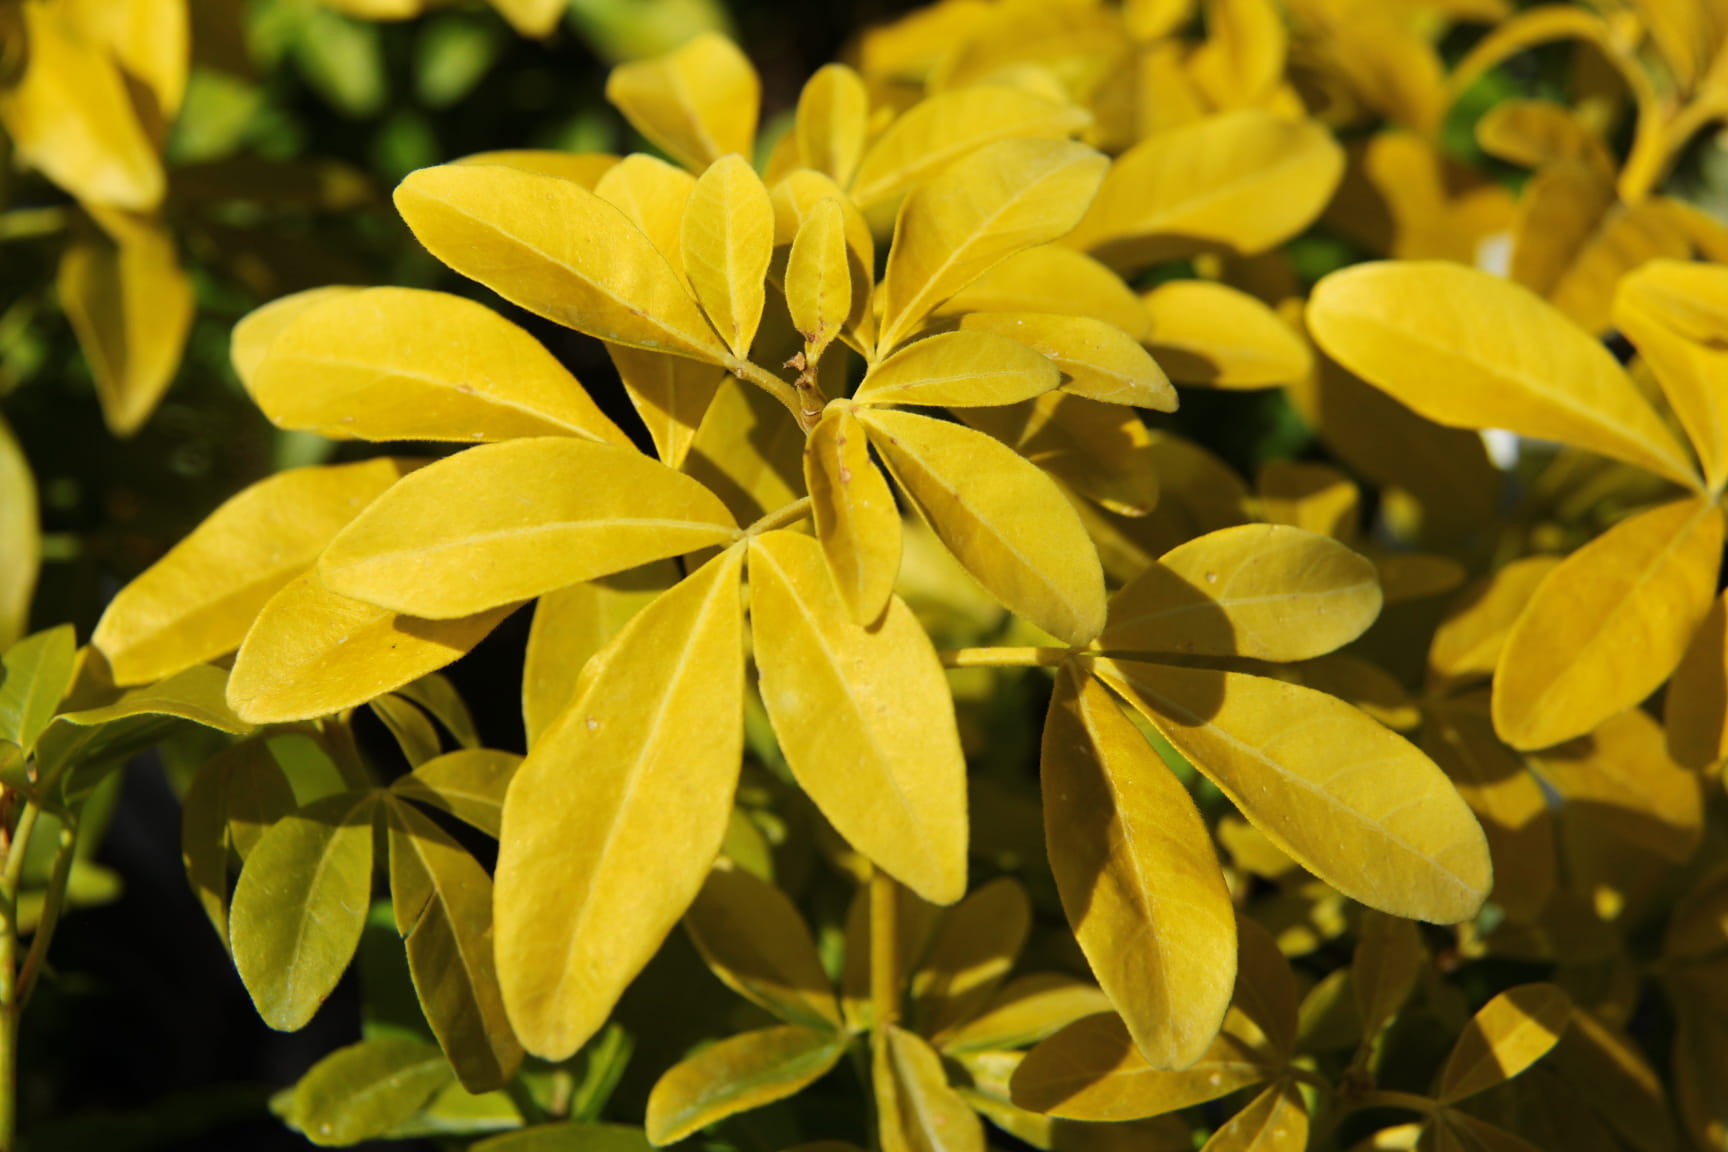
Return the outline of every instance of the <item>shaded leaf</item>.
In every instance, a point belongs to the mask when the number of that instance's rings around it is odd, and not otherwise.
[[[1309,1124],[1307,1108],[1298,1084],[1292,1079],[1283,1079],[1266,1088],[1249,1104],[1224,1124],[1208,1139],[1200,1152],[1300,1152],[1307,1147]]]
[[[935,1034],[931,1039],[946,1053],[1016,1049],[1037,1042],[1075,1021],[1110,1009],[1109,1001],[1096,986],[1052,973],[1037,973],[1010,979],[978,1014],[945,1032]]]
[[[843,187],[849,184],[861,158],[869,132],[869,95],[863,79],[845,64],[828,64],[817,70],[806,83],[800,95],[794,129],[803,166],[824,173]]]
[[[724,859],[718,862],[686,914],[684,924],[711,971],[736,992],[792,1024],[833,1032],[842,1026],[842,1017],[810,932],[793,902],[779,889]]]
[[[29,609],[40,569],[41,547],[37,491],[29,463],[12,431],[0,417],[0,652],[9,647],[25,633],[29,624]]]
[[[341,1049],[320,1060],[294,1087],[285,1118],[315,1144],[342,1146],[382,1136],[417,1112],[451,1077],[451,1069],[437,1048],[414,1039],[395,1038],[364,1041]]]
[[[1013,965],[1030,932],[1032,911],[1025,889],[1013,878],[1001,877],[975,889],[944,916],[923,960],[911,978],[912,1009],[921,1033],[932,1037],[969,1021],[988,1003]]]
[[[847,1049],[844,1036],[800,1026],[782,1026],[737,1034],[706,1047],[669,1069],[655,1084],[648,1098],[646,1126],[650,1139],[658,1144],[672,1143],[726,1117],[792,1096],[831,1069]]]
[[[61,702],[72,688],[78,671],[78,652],[74,628],[68,623],[29,636],[6,649],[0,660],[0,738],[18,746],[27,754],[33,749],[37,739],[54,718]]]
[[[428,760],[391,784],[391,792],[449,814],[497,839],[500,833],[503,804],[509,782],[522,761],[522,757],[507,751],[475,748],[457,750]]]
[[[1526,984],[1499,994],[1477,1013],[1454,1046],[1440,1077],[1438,1098],[1445,1104],[1460,1100],[1511,1079],[1550,1051],[1565,1031],[1572,1015],[1572,1000],[1558,987],[1551,984]]]
[[[865,431],[845,404],[830,404],[806,441],[804,459],[805,480],[818,539],[832,577],[854,623],[867,627],[885,612],[901,565],[901,517],[885,478],[870,457]]]
[[[1531,556],[1514,561],[1463,592],[1434,633],[1428,656],[1428,676],[1435,681],[1451,681],[1492,676],[1509,632],[1544,579],[1562,560],[1558,556]]]

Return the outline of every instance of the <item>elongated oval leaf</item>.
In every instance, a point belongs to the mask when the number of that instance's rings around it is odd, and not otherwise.
[[[1345,367],[1424,416],[1452,427],[1503,428],[1528,436],[1562,441],[1640,466],[1691,488],[1699,484],[1690,459],[1603,345],[1524,288],[1463,266],[1435,261],[1364,264],[1329,276],[1316,287],[1307,318],[1315,339]]]
[[[830,404],[805,443],[804,470],[817,535],[834,582],[855,623],[866,626],[877,620],[885,610],[900,568],[902,531],[900,514],[886,480],[870,457],[866,433],[846,404]]]
[[[1022,456],[1074,491],[1119,515],[1140,518],[1155,510],[1160,483],[1155,469],[1154,438],[1136,412],[1122,406],[1105,404],[1063,391],[1045,393],[1026,403],[1006,407],[961,409],[957,414],[967,424],[1012,446]]]
[[[1016,961],[1031,928],[1031,905],[1023,886],[1011,878],[1002,877],[976,889],[944,916],[923,961],[913,976],[911,988],[914,1015],[923,1034],[933,1036],[970,1020],[990,999]]]
[[[977,1015],[931,1038],[944,1052],[957,1055],[972,1051],[1013,1050],[1039,1041],[1082,1018],[1111,1010],[1109,1002],[1101,990],[1093,985],[1055,974],[1036,973],[1010,980]]]
[[[373,288],[310,303],[269,343],[249,382],[251,395],[275,425],[368,440],[498,440],[523,436],[570,435],[628,447],[631,442],[595,404],[574,377],[532,337],[487,308],[449,294],[402,288]]]
[[[457,619],[434,621],[405,616],[330,592],[309,572],[286,585],[261,608],[237,657],[227,687],[227,700],[238,716],[252,723],[274,723],[322,716],[355,707],[451,663],[472,648],[517,606],[512,604]]]
[[[785,293],[793,324],[804,338],[806,362],[816,362],[839,332],[852,310],[853,298],[852,272],[845,232],[846,218],[839,199],[820,200],[800,222],[788,256],[785,277]]]
[[[1065,912],[1093,972],[1149,1064],[1157,1068],[1185,1068],[1203,1057],[1221,1026],[1236,983],[1236,918],[1206,827],[1185,789],[1104,689],[1072,667],[1060,675],[1044,729],[1041,763],[1047,847]]]
[[[1149,319],[1144,341],[1161,368],[1178,382],[1228,389],[1269,387],[1303,380],[1313,369],[1313,357],[1306,343],[1266,305],[1240,290],[1208,281],[1180,280],[1159,285],[1142,297]]]
[[[614,206],[573,182],[507,167],[478,165],[447,165],[413,172],[397,188],[394,202],[418,240],[442,261],[531,312],[605,340],[724,364],[728,354],[680,278],[651,241]]]
[[[1305,660],[1335,650],[1359,636],[1377,618],[1381,605],[1380,587],[1372,562],[1329,538],[1284,525],[1256,524],[1225,528],[1197,538],[1164,555],[1111,598],[1109,623],[1099,640],[1104,649],[1221,656],[1236,655],[1275,661]]]
[[[913,333],[929,312],[1006,257],[1063,235],[1076,225],[1109,164],[1090,148],[1067,141],[1013,139],[1000,141],[971,154],[909,195],[901,209],[883,280],[881,347],[890,351]]]
[[[613,344],[606,348],[637,413],[646,426],[660,461],[671,467],[682,469],[699,426],[718,391],[728,378],[724,370],[710,364],[667,353]]]
[[[1636,704],[1658,687],[1678,664],[1711,603],[1724,537],[1723,513],[1707,497],[1670,503],[1627,519],[1567,558],[1542,582],[1507,637],[1494,681],[1493,710],[1496,732],[1516,749],[1542,748],[1586,733],[1610,716]]]
[[[472,748],[454,751],[428,760],[391,784],[392,794],[414,800],[455,817],[497,839],[500,834],[503,804],[509,782],[523,758],[511,752],[490,749]]]
[[[1556,556],[1533,556],[1517,560],[1465,591],[1434,633],[1428,657],[1428,674],[1432,679],[1453,681],[1493,675],[1507,636],[1542,581],[1562,560]]]
[[[1728,597],[1715,598],[1675,671],[1665,692],[1664,714],[1669,754],[1679,763],[1696,771],[1728,756]]]
[[[794,904],[781,890],[722,857],[685,915],[684,925],[711,970],[732,989],[790,1023],[832,1032],[843,1025],[840,1011],[809,930]]]
[[[74,628],[68,623],[33,634],[9,647],[0,658],[0,737],[28,752],[32,750],[38,738],[54,718],[62,701],[72,688],[78,673],[78,651]]]
[[[118,593],[99,622],[91,640],[107,657],[117,684],[146,683],[238,648],[265,603],[290,581],[310,569],[327,543],[368,505],[416,465],[409,461],[377,459],[361,463],[291,470],[262,480],[226,501],[168,553]]]
[[[869,95],[863,78],[845,64],[829,64],[819,69],[804,86],[798,104],[795,131],[803,165],[829,176],[843,187],[849,184],[861,158],[869,131]]]
[[[979,312],[1010,312],[1060,314],[1091,317],[1119,328],[1138,340],[1146,334],[1148,317],[1144,306],[1118,275],[1091,257],[1064,247],[1045,245],[1016,254],[995,265],[933,312],[936,318]]]
[[[705,1048],[668,1070],[655,1084],[648,1098],[646,1125],[650,1140],[660,1145],[672,1143],[726,1117],[792,1096],[831,1069],[847,1049],[843,1035],[799,1026],[781,1026],[734,1035]]]
[[[763,702],[793,775],[835,827],[855,848],[924,898],[940,904],[956,901],[965,891],[967,842],[965,766],[945,678],[926,633],[903,603],[892,598],[881,622],[869,630],[855,624],[830,577],[818,543],[791,532],[771,532],[753,539],[750,551],[753,634]]]
[[[1632,340],[1654,372],[1703,463],[1707,484],[1719,489],[1728,477],[1728,412],[1718,384],[1728,364],[1723,345],[1728,326],[1722,324],[1727,286],[1719,268],[1658,259],[1623,277],[1613,301],[1613,325]]]
[[[1103,629],[1105,613],[1103,578],[1095,549],[1064,495],[1043,473],[997,441],[960,426],[898,411],[860,410],[859,415],[894,476],[946,546],[987,590],[1009,607],[1067,643],[1084,645]]]
[[[295,1086],[284,1118],[315,1144],[344,1146],[383,1136],[410,1117],[452,1078],[450,1068],[437,1047],[409,1038],[383,1038],[363,1041],[338,1050],[318,1062]]]
[[[0,650],[10,647],[27,629],[30,603],[38,576],[41,548],[37,494],[33,474],[16,438],[4,421],[0,418]]]
[[[750,62],[730,40],[711,31],[698,36],[680,48],[661,57],[620,66],[612,71],[606,86],[606,96],[647,139],[688,168],[699,171],[728,153],[749,154],[755,133],[761,88]]]
[[[637,153],[625,157],[596,181],[593,188],[596,195],[620,210],[646,237],[672,268],[682,276],[685,271],[683,248],[683,221],[697,181],[689,173],[653,156]]]
[[[931,336],[907,345],[873,365],[852,397],[857,403],[869,405],[896,404],[931,406],[994,406],[1010,404],[1048,392],[1061,382],[1061,374],[1049,358],[1021,341],[988,331],[958,331]]]
[[[251,311],[234,326],[230,343],[230,361],[240,381],[250,392],[254,387],[257,370],[277,337],[305,312],[317,305],[364,289],[342,285],[330,285],[306,290],[278,298]]]
[[[708,318],[736,357],[747,356],[761,320],[765,296],[764,283],[774,245],[775,214],[768,192],[746,160],[734,153],[715,161],[697,181],[682,222],[682,252],[687,275]]]
[[[373,855],[373,825],[378,802],[372,794],[346,792],[317,801],[280,821],[261,838],[249,856],[235,890],[229,932],[236,967],[263,1021],[276,1030],[293,1031],[305,1026],[334,988],[358,946],[369,904]]]
[[[1476,915],[1491,886],[1490,856],[1480,826],[1443,773],[1417,749],[1352,706],[1315,691],[1258,676],[1099,659],[1095,673],[1134,705],[1279,848],[1345,895],[1390,914],[1437,923],[1457,923]]]
[[[511,1022],[529,1051],[556,1060],[568,1057],[602,1026],[623,991],[690,905],[720,848],[731,806],[743,744],[743,629],[740,593],[741,549],[717,557],[638,614],[602,653],[588,686],[524,761],[507,793],[496,880],[496,950],[499,974]]]
[[[1035,313],[994,312],[969,315],[961,320],[962,331],[990,332],[1010,337],[1048,357],[1066,377],[1062,385],[1064,391],[1100,402],[1129,405],[1167,412],[1177,409],[1176,393],[1162,369],[1128,333],[1108,323],[1091,317]]]
[[[872,1077],[880,1122],[880,1141],[883,1152],[985,1152],[983,1125],[965,1101],[950,1085],[940,1057],[921,1037],[891,1024],[884,1042],[875,1045]]]
[[[699,483],[632,450],[569,438],[548,437],[516,440],[474,448],[433,464],[392,489],[332,541],[320,560],[320,576],[333,591],[398,611],[438,620],[459,617],[732,539],[737,532],[722,502]]]
[[[1439,1099],[1446,1104],[1458,1101],[1515,1077],[1554,1048],[1566,1030],[1573,1012],[1571,998],[1555,984],[1525,984],[1498,994],[1471,1020],[1450,1054],[1440,1078]]]
[[[1202,1148],[1202,1152],[1303,1152],[1308,1146],[1309,1118],[1306,1104],[1298,1084],[1293,1079],[1283,1079],[1267,1087],[1249,1104],[1218,1129]]]

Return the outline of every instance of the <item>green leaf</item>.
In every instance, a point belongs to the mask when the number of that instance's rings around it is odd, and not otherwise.
[[[363,1042],[340,1049],[318,1062],[293,1089],[285,1119],[315,1144],[341,1146],[380,1137],[418,1111],[452,1077],[449,1066],[437,1048],[411,1039],[384,1039]]]
[[[726,1117],[794,1095],[831,1069],[846,1051],[846,1037],[832,1031],[796,1026],[781,1026],[733,1035],[705,1048],[669,1069],[655,1084],[648,1098],[646,1126],[650,1140],[659,1145],[672,1143]]]
[[[506,798],[496,882],[496,945],[499,973],[511,1019],[527,1050],[554,1060],[568,1057],[602,1026],[617,999],[695,898],[723,841],[743,748],[743,626],[739,584],[742,548],[717,557],[638,614],[601,653],[581,695],[537,744],[516,774]]]
[[[373,826],[379,802],[373,794],[346,792],[317,801],[281,820],[260,839],[247,860],[235,892],[229,932],[237,970],[265,1024],[280,1031],[294,1031],[307,1024],[345,971],[359,942],[370,898],[373,855]]]
[[[391,784],[392,793],[447,813],[497,839],[500,831],[503,805],[508,785],[522,761],[522,757],[510,752],[486,749],[462,749],[428,760]]]
[[[473,448],[428,466],[391,489],[333,540],[320,560],[319,575],[330,591],[396,611],[436,620],[462,617],[656,560],[727,542],[738,534],[725,506],[702,485],[630,449],[560,437],[519,439]]]
[[[29,636],[8,648],[0,659],[0,738],[17,745],[27,754],[34,748],[37,739],[48,726],[74,682],[78,667],[78,654],[74,628],[69,623]]]
[[[27,630],[30,604],[39,573],[41,547],[37,492],[28,461],[11,430],[0,416],[0,652],[8,648]]]

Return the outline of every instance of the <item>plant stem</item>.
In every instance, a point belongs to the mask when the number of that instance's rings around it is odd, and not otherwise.
[[[807,433],[813,428],[820,413],[820,406],[811,412],[800,390],[788,384],[779,377],[745,358],[736,358],[725,366],[736,377],[761,387],[782,404],[792,413],[802,430]]]
[[[942,665],[949,668],[994,667],[1057,667],[1073,654],[1071,649],[1048,647],[980,647],[947,650],[940,653]]]
[[[759,518],[745,529],[745,534],[752,536],[788,526],[802,520],[811,515],[812,509],[812,500],[807,495]]]
[[[873,867],[870,882],[870,990],[875,1034],[885,1039],[887,1027],[898,1023],[900,1017],[899,952],[897,907],[898,901],[897,883],[881,869]]]
[[[18,980],[17,1011],[21,1012],[29,998],[46,960],[46,954],[63,908],[76,846],[76,825],[68,819],[62,826],[41,916],[36,928]]]
[[[1439,1106],[1437,1101],[1428,1097],[1406,1092],[1385,1090],[1373,1090],[1356,1097],[1348,1102],[1349,1110],[1355,1110],[1377,1107],[1404,1109],[1427,1115],[1433,1114]]]
[[[17,1047],[22,998],[19,994],[17,896],[24,860],[41,808],[31,801],[23,809],[8,844],[4,866],[0,871],[0,1152],[11,1152],[16,1142],[16,1105]]]

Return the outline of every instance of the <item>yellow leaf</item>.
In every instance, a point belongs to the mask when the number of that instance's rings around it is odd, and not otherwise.
[[[668,353],[611,343],[606,348],[637,413],[646,426],[662,464],[682,469],[703,418],[727,377],[725,370],[709,364]]]
[[[40,566],[40,538],[36,487],[28,462],[10,429],[0,417],[0,652],[10,647],[27,631],[30,605]]]
[[[1250,295],[1225,285],[1196,280],[1176,280],[1160,285],[1141,297],[1151,321],[1143,339],[1162,369],[1180,382],[1229,389],[1254,389],[1290,383],[1306,377],[1314,368],[1308,345],[1267,307]]]
[[[926,417],[890,410],[861,410],[858,415],[897,481],[946,546],[981,584],[1010,608],[1069,644],[1084,645],[1105,625],[1105,600],[1102,570],[1084,528],[1053,482],[1014,452],[983,434]]]
[[[780,1026],[736,1034],[706,1047],[670,1068],[654,1085],[648,1100],[645,1124],[648,1137],[656,1146],[674,1143],[721,1119],[792,1096],[826,1073],[847,1052],[845,1036],[801,1026]]]
[[[1492,884],[1488,849],[1478,823],[1442,772],[1412,745],[1347,704],[1312,690],[1258,676],[1098,659],[1095,673],[1138,709],[1272,841],[1311,872],[1352,899],[1391,914],[1438,923],[1459,923],[1476,915]]]
[[[952,903],[965,892],[967,843],[965,766],[945,678],[926,633],[903,603],[892,598],[882,621],[870,630],[855,625],[827,570],[820,547],[812,539],[790,532],[771,532],[753,539],[750,551],[751,617],[762,698],[786,759],[801,786],[850,845],[921,896],[935,903]]]
[[[1015,139],[998,141],[969,155],[908,194],[899,214],[883,280],[881,347],[890,351],[914,333],[928,313],[1004,258],[1063,235],[1075,226],[1101,181],[1109,162],[1093,150],[1069,141]]]
[[[1305,660],[1334,650],[1357,638],[1378,616],[1382,599],[1372,563],[1329,538],[1283,525],[1264,524],[1227,528],[1202,536],[1166,554],[1111,598],[1109,623],[1099,641],[1106,650],[1249,657],[1277,661]]]
[[[1332,538],[1347,545],[1355,543],[1360,515],[1360,492],[1355,483],[1337,469],[1325,464],[1273,460],[1262,465],[1257,476],[1260,509],[1264,518],[1271,523],[1291,526]]]
[[[185,92],[190,61],[188,5],[182,0],[74,0],[63,6],[83,33],[106,47],[129,77],[143,89],[129,88],[139,103],[144,124],[154,139],[160,140],[178,113]]]
[[[684,923],[698,951],[715,975],[739,994],[790,1023],[833,1033],[844,1026],[840,1011],[809,930],[793,902],[781,890],[723,858],[716,865],[685,915]]]
[[[556,30],[559,17],[565,13],[567,6],[564,0],[490,0],[491,4],[512,26],[521,35],[545,39]]]
[[[1197,0],[1125,0],[1122,9],[1127,31],[1137,41],[1151,41],[1177,34],[1193,17]]]
[[[1661,1079],[1640,1050],[1638,1042],[1594,1012],[1575,1006],[1567,1032],[1551,1055],[1553,1069],[1580,1089],[1592,1111],[1626,1144],[1643,1152],[1658,1152],[1675,1147],[1671,1109]]]
[[[788,258],[785,277],[785,292],[793,324],[806,341],[805,357],[814,363],[837,335],[852,309],[853,287],[845,229],[845,215],[839,199],[821,200],[800,222]]]
[[[1388,727],[1403,733],[1416,728],[1421,719],[1421,708],[1395,677],[1374,662],[1346,653],[1333,653],[1296,664],[1292,669],[1300,676],[1300,683],[1345,700]]]
[[[852,197],[862,208],[883,210],[960,159],[988,145],[1009,138],[1066,139],[1089,123],[1088,114],[1074,105],[1022,89],[999,85],[981,85],[941,91],[919,101],[889,125],[866,150],[851,186]]]
[[[911,982],[912,1012],[922,1034],[934,1037],[973,1018],[990,1000],[1017,959],[1031,928],[1032,908],[1024,887],[1010,877],[1001,877],[971,891],[962,902],[947,912]]]
[[[1343,153],[1327,130],[1312,121],[1292,121],[1259,109],[1242,109],[1150,136],[1115,160],[1089,212],[1064,243],[1087,251],[1114,268],[1137,268],[1221,247],[1241,255],[1268,250],[1304,229],[1326,205],[1343,172]]]
[[[909,343],[871,367],[852,398],[863,405],[894,404],[929,406],[996,406],[1010,404],[1048,392],[1059,384],[1062,376],[1050,359],[1024,342],[988,332],[955,331],[935,335]]]
[[[19,155],[79,200],[144,213],[162,201],[165,183],[161,161],[136,113],[126,87],[126,78],[102,43],[82,35],[65,6],[41,0],[20,5],[28,56],[22,76],[0,96],[0,117]]]
[[[730,377],[722,380],[698,428],[682,466],[684,472],[721,498],[738,522],[746,525],[804,496],[802,463],[806,437],[786,408],[763,390]]]
[[[619,66],[612,71],[606,85],[606,97],[643,136],[688,169],[698,172],[729,153],[749,154],[754,141],[761,88],[751,63],[728,38],[707,31],[671,53],[654,59]]]
[[[1728,479],[1728,406],[1721,395],[1723,381],[1728,378],[1728,325],[1723,325],[1721,312],[1728,307],[1728,281],[1715,266],[1660,260],[1645,265],[1621,280],[1613,304],[1613,325],[1633,342],[1642,358],[1650,366],[1703,463],[1707,485],[1719,490]]]
[[[1170,412],[1176,410],[1177,396],[1164,372],[1129,334],[1106,322],[1089,317],[1054,314],[991,312],[970,314],[961,320],[961,330],[994,333],[1017,340],[1048,357],[1064,374],[1063,391],[1093,400]]]
[[[863,153],[869,129],[869,98],[862,77],[844,64],[829,64],[819,69],[804,86],[798,104],[795,126],[795,134],[803,167],[822,172],[842,187],[849,185]]]
[[[1118,275],[1088,256],[1067,248],[1048,245],[1023,251],[1000,262],[932,312],[935,319],[975,312],[1033,312],[1092,317],[1122,330],[1138,341],[1146,335],[1149,321],[1144,306]]]
[[[1557,161],[1577,162],[1611,174],[1615,164],[1601,138],[1587,126],[1580,112],[1555,101],[1534,99],[1507,99],[1497,103],[1482,116],[1475,127],[1477,141],[1484,150],[1503,160],[1531,169],[1539,169]]]
[[[1638,465],[1690,488],[1699,484],[1690,460],[1611,355],[1603,346],[1527,290],[1476,270],[1444,263],[1399,262],[1363,264],[1328,276],[1317,287],[1308,311],[1309,327],[1320,344],[1344,366],[1430,419],[1454,427],[1503,428],[1528,436],[1558,440]]]
[[[605,340],[724,364],[729,354],[676,271],[648,237],[617,208],[574,182],[508,167],[479,165],[447,165],[413,172],[396,188],[395,204],[418,239],[436,257],[531,312]]]
[[[464,748],[426,761],[392,783],[390,792],[451,815],[497,840],[500,833],[502,807],[507,786],[523,758],[513,753],[483,748]]]
[[[1308,1146],[1309,1116],[1304,1098],[1296,1080],[1285,1078],[1267,1087],[1249,1104],[1218,1129],[1202,1147],[1201,1152],[1303,1152]]]
[[[896,1026],[889,1026],[884,1042],[875,1044],[872,1077],[880,1127],[881,1152],[986,1152],[982,1124],[966,1102],[950,1086],[940,1057],[921,1037]]]
[[[805,443],[804,470],[817,534],[837,589],[854,622],[867,627],[879,618],[887,605],[900,569],[902,529],[900,514],[885,478],[869,456],[867,435],[846,404],[830,404]]]
[[[1665,695],[1664,711],[1669,753],[1678,763],[1697,771],[1728,757],[1728,598],[1718,597],[1713,603],[1674,672]]]
[[[712,163],[697,181],[685,211],[680,239],[685,267],[697,297],[713,325],[737,357],[746,357],[760,324],[764,301],[764,281],[774,246],[775,214],[767,189],[742,156],[728,155]]]
[[[522,1059],[522,1050],[506,1018],[492,953],[492,881],[480,864],[444,830],[403,801],[386,800],[392,902],[397,930],[405,942],[409,969],[424,1015],[465,1089],[476,1093],[497,1089],[514,1077]]]
[[[117,244],[104,237],[84,236],[66,250],[59,269],[58,289],[62,303],[90,363],[108,427],[116,436],[130,436],[148,419],[179,368],[195,305],[191,281],[180,265],[170,235],[155,224],[126,233],[126,238]]]
[[[1027,403],[1003,407],[963,409],[959,414],[966,423],[1013,447],[1021,455],[1068,486],[1121,516],[1145,517],[1158,502],[1159,486],[1153,458],[1152,437],[1137,413],[1123,406],[1105,404],[1062,391],[1046,393]]]
[[[1551,984],[1525,984],[1500,993],[1476,1014],[1450,1053],[1439,1081],[1438,1100],[1450,1104],[1512,1079],[1549,1052],[1565,1032],[1573,1012],[1571,999],[1558,987]]]
[[[599,177],[593,185],[594,194],[615,207],[644,234],[671,267],[682,276],[685,271],[682,235],[685,212],[697,181],[690,174],[656,157],[635,153],[625,157]]]
[[[1051,865],[1069,922],[1092,970],[1150,1066],[1182,1069],[1202,1058],[1220,1028],[1235,985],[1236,923],[1231,901],[1206,828],[1189,795],[1106,690],[1071,667],[1060,676],[1044,728],[1041,762],[1046,837]]]
[[[1541,748],[1591,731],[1605,719],[1642,701],[1673,672],[1710,605],[1723,544],[1723,515],[1709,498],[1675,501],[1628,518],[1563,561],[1543,581],[1506,639],[1494,680],[1493,713],[1496,730],[1506,742],[1519,749]]]
[[[1207,38],[1193,53],[1189,66],[1194,79],[1218,108],[1250,107],[1265,103],[1284,79],[1286,39],[1285,16],[1270,0],[1208,0],[1206,7]]]
[[[825,203],[833,200],[841,209],[850,284],[850,300],[846,322],[867,343],[873,329],[874,317],[870,309],[875,273],[875,242],[868,224],[856,206],[843,190],[828,177],[812,170],[798,169],[789,173],[772,187],[771,196],[775,209],[775,243],[777,247],[793,244],[806,219]]]
[[[246,635],[228,684],[228,701],[238,716],[252,723],[274,723],[313,718],[352,708],[447,665],[470,650],[518,605],[511,604],[454,620],[425,620],[399,614],[328,591],[311,571],[292,580],[264,604]]]
[[[254,387],[257,372],[275,339],[306,311],[324,302],[364,290],[355,287],[332,285],[306,290],[282,297],[251,311],[236,324],[231,337],[230,358],[237,376],[250,393]]]
[[[679,573],[675,562],[663,560],[621,573],[546,593],[538,600],[524,658],[522,700],[527,742],[532,746],[578,694],[581,673],[593,656],[606,646],[633,616],[679,580]]]
[[[320,577],[332,591],[409,614],[438,619],[464,616],[646,563],[729,541],[738,533],[721,501],[699,483],[630,449],[565,437],[538,437],[481,446],[435,462],[394,486],[331,541],[320,560]]]
[[[710,562],[638,614],[602,652],[584,691],[523,762],[507,794],[496,879],[496,956],[509,1017],[528,1051],[555,1061],[567,1058],[603,1025],[620,995],[693,901],[721,845],[737,779],[743,742],[743,627],[739,582],[744,549],[734,547]]]
[[[224,503],[175,547],[115,596],[93,634],[92,642],[105,653],[117,684],[145,684],[238,648],[263,605],[292,579],[310,569],[333,536],[415,465],[407,461],[377,459],[361,463],[292,470],[261,480]]]
[[[1350,972],[1365,1044],[1372,1041],[1378,1032],[1399,1013],[1408,999],[1428,958],[1418,930],[1412,922],[1369,910],[1363,915]]]
[[[1109,1001],[1097,987],[1065,976],[1048,973],[1037,973],[1010,980],[978,1014],[949,1030],[935,1034],[932,1039],[945,1053],[958,1054],[1015,1049],[1038,1042],[1076,1020],[1110,1010]]]
[[[1532,556],[1515,561],[1467,589],[1435,631],[1428,658],[1428,675],[1433,682],[1452,682],[1492,676],[1508,633],[1528,604],[1535,591],[1562,559],[1554,556]]]
[[[621,162],[618,156],[605,153],[574,153],[552,150],[526,149],[508,149],[476,153],[460,158],[452,163],[507,166],[570,180],[592,190],[603,175]]]
[[[249,392],[274,424],[366,440],[493,440],[562,434],[628,447],[631,442],[593,402],[577,380],[532,337],[491,310],[458,296],[385,286],[309,302],[269,342],[250,374]]]

